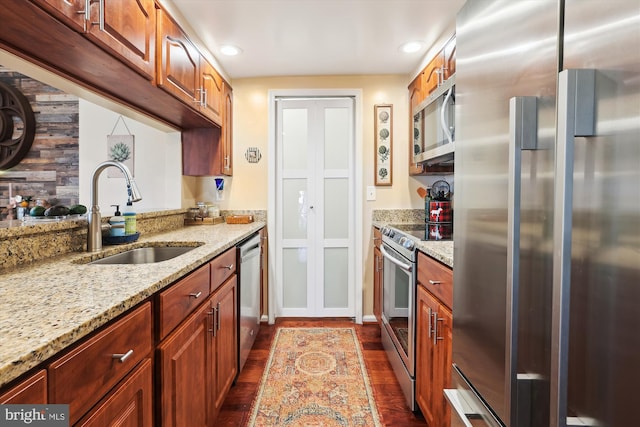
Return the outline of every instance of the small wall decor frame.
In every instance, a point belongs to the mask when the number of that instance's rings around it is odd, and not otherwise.
[[[135,176],[134,165],[135,136],[130,131],[123,117],[120,114],[111,132],[107,137],[107,141],[108,159],[119,161],[125,164],[129,169],[133,176]],[[108,178],[124,178],[124,174],[117,168],[107,168]],[[127,130],[127,134],[114,135],[114,131],[121,120]]]
[[[392,121],[393,115],[393,104],[379,104],[374,106],[374,121],[375,125],[374,134],[374,139],[375,159],[374,163],[375,169],[375,186],[392,186],[392,163],[393,131]]]

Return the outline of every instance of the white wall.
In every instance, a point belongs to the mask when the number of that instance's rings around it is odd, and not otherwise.
[[[180,133],[163,131],[130,118],[123,116],[126,125],[135,138],[134,161],[134,178],[144,198],[133,205],[136,212],[151,210],[174,209],[182,207],[182,173]],[[80,203],[89,207],[92,176],[97,165],[108,159],[107,136],[112,132],[120,114],[80,98],[79,115],[79,181]],[[126,187],[124,178],[108,178],[108,170],[103,170],[98,182],[98,203],[102,214],[107,217],[113,214],[112,204],[119,204],[123,209],[127,199]],[[122,135],[128,133],[121,120],[113,133]]]

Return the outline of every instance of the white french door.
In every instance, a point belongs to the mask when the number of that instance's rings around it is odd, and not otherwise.
[[[353,317],[355,313],[355,296],[354,203],[355,197],[354,174],[354,100],[350,98],[282,98],[276,100],[276,270],[276,316],[288,317],[292,316],[315,317],[340,316]]]

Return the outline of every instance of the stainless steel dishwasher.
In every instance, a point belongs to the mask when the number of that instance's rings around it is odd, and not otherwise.
[[[240,265],[239,282],[239,323],[238,332],[239,348],[238,355],[239,359],[238,372],[242,370],[259,330],[260,324],[260,303],[261,243],[260,235],[257,233],[241,243],[237,246],[238,264]]]

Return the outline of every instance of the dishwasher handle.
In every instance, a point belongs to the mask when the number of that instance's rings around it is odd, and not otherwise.
[[[258,245],[253,246],[246,252],[242,255],[240,262],[242,263],[250,259],[260,255],[261,250],[260,245],[261,244],[256,244]]]

